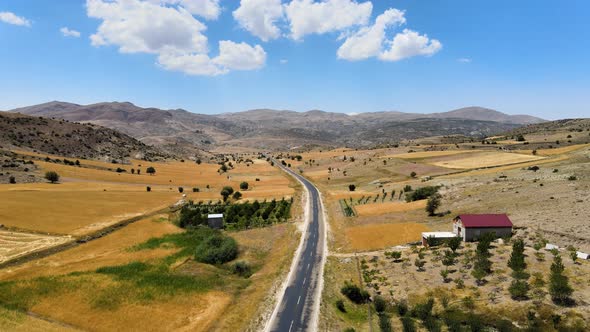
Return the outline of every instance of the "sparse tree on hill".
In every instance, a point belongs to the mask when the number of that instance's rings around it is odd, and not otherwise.
[[[249,186],[248,182],[244,182],[246,181],[240,183],[240,189],[243,190],[248,190]]]
[[[355,191],[356,187],[354,184],[350,184],[348,187],[350,192]]]
[[[417,173],[413,171],[410,173],[410,175],[413,179],[414,178],[417,176]]]
[[[149,186],[147,186],[146,189],[147,192],[151,192],[151,187]]]
[[[51,182],[52,183],[58,182],[60,177],[58,173],[54,171],[49,171],[45,173],[45,179]]]
[[[178,187],[178,189],[179,193],[183,193],[184,190],[183,187]]]
[[[226,186],[224,187],[223,187],[220,193],[222,195],[224,202],[227,201],[228,197],[233,194],[234,191],[232,187],[230,186]]]
[[[236,191],[232,196],[233,199],[236,200],[240,200],[242,196],[242,194],[238,191]]]
[[[426,207],[426,211],[428,212],[429,216],[435,216],[435,213],[438,208],[441,204],[441,200],[442,196],[440,194],[436,193],[432,195],[428,198],[428,199]]]
[[[9,183],[12,184],[16,184],[16,180],[14,176],[10,176],[9,179]]]
[[[146,173],[150,174],[151,175],[155,174],[156,172],[155,168],[151,166],[146,169]]]
[[[560,254],[554,256],[554,261],[551,266],[549,291],[552,299],[555,303],[560,304],[566,304],[570,301],[570,297],[573,292],[573,290],[569,284],[568,276],[563,275],[564,270],[564,266],[561,259]]]

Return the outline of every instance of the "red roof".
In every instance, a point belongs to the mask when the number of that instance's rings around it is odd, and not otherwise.
[[[458,216],[462,223],[465,228],[474,228],[497,227],[510,227],[514,226],[506,214],[464,214]]]

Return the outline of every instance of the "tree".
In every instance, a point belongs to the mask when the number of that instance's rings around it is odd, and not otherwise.
[[[567,304],[571,300],[570,297],[573,292],[573,290],[569,284],[567,276],[563,275],[564,270],[564,266],[560,255],[555,255],[554,260],[551,266],[549,292],[553,301],[557,304]]]
[[[131,171],[132,174],[135,174],[135,169],[132,168]]]
[[[219,173],[224,173],[228,171],[228,167],[224,164],[222,164],[219,170],[221,172]]]
[[[369,293],[364,290],[360,289],[360,287],[356,285],[346,282],[344,286],[341,289],[341,293],[348,298],[348,299],[357,304],[361,304],[366,303],[369,299]]]
[[[221,191],[220,194],[222,195],[224,202],[227,201],[228,197],[233,194],[234,191],[232,187],[230,186],[224,186]]]
[[[179,193],[183,193],[184,190],[183,187],[178,187],[178,189]]]
[[[458,249],[461,243],[462,239],[461,237],[457,236],[452,238],[451,238],[447,241],[447,245],[452,252],[455,253],[457,249]]]
[[[242,195],[239,191],[235,191],[237,192],[233,193],[232,197],[234,200],[238,200],[241,199]]]
[[[522,134],[518,134],[516,138],[516,141],[520,142],[524,142],[526,140],[524,136]]]
[[[514,280],[513,280],[509,288],[509,293],[511,294],[511,298],[515,300],[526,300],[528,297],[529,286],[527,282],[524,280],[520,280],[516,279]]]
[[[413,179],[414,178],[417,176],[417,173],[413,171],[410,173],[410,175]]]
[[[513,241],[512,249],[512,253],[508,262],[508,266],[515,272],[523,272],[526,267],[524,252],[524,241],[521,239],[517,239]]]
[[[440,194],[436,193],[432,195],[431,195],[428,199],[426,207],[426,211],[428,212],[429,216],[434,216],[437,208],[440,206],[442,197]]]
[[[443,282],[447,283],[449,279],[448,280],[449,270],[447,269],[443,270],[442,271],[441,269],[440,274],[443,279]]]
[[[356,187],[354,184],[350,184],[348,187],[351,192],[355,191]]]
[[[149,186],[147,186],[146,189],[147,192],[151,192],[151,187]]]
[[[10,176],[9,179],[9,183],[12,184],[16,184],[16,180],[14,176]]]
[[[151,166],[146,169],[146,173],[150,174],[151,175],[155,174],[156,172],[155,168]],[[139,175],[139,172],[138,173]]]
[[[487,273],[483,268],[474,266],[474,268],[471,273],[472,275],[476,280],[477,285],[481,285],[483,281],[484,278],[486,277]]]
[[[248,190],[249,186],[248,182],[244,182],[246,181],[240,183],[240,189],[243,190]]]
[[[58,182],[60,177],[58,173],[54,171],[49,171],[45,173],[45,179],[51,182],[52,183]]]
[[[201,159],[197,159],[196,162],[197,165],[200,165],[202,163]]]

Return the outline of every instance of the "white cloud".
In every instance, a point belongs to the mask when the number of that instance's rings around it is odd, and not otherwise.
[[[240,26],[255,36],[259,37],[261,40],[266,41],[280,37],[281,32],[277,24],[283,17],[283,7],[280,0],[241,0],[239,8],[233,12],[233,16]]]
[[[461,58],[457,59],[458,62],[463,63],[468,63],[472,62],[472,59],[468,58]]]
[[[404,29],[403,32],[396,34],[392,42],[390,42],[391,46],[388,50],[383,51],[379,56],[380,60],[391,61],[396,61],[415,56],[430,56],[436,53],[442,48],[442,44],[437,39],[429,39],[427,35],[421,35],[417,32],[408,29]]]
[[[90,36],[92,45],[96,46],[111,45],[117,46],[122,53],[146,53],[157,54],[157,64],[167,70],[178,71],[193,75],[206,75],[213,76],[227,73],[231,70],[249,70],[261,68],[266,60],[266,54],[260,45],[252,46],[245,43],[237,43],[226,40],[219,42],[219,55],[214,58],[209,57],[208,40],[204,33],[206,26],[198,20],[184,6],[198,1],[178,0],[154,1],[128,0],[87,0],[87,12],[88,16],[102,20],[96,33]],[[219,1],[208,1],[215,4]]]
[[[338,58],[349,60],[363,60],[378,55],[382,51],[386,30],[389,27],[405,24],[406,20],[404,16],[404,12],[393,8],[387,10],[376,18],[374,25],[360,28],[357,32],[348,37],[338,50],[337,53]]]
[[[219,41],[219,55],[211,61],[214,63],[226,69],[241,70],[252,70],[261,68],[264,64],[266,60],[266,53],[260,45],[256,45],[253,47],[244,42],[240,43],[236,43],[228,40]]]
[[[221,12],[221,8],[219,4],[220,0],[151,0],[151,2],[156,3],[179,5],[186,9],[189,12],[194,15],[200,16],[204,18],[209,20],[213,20],[218,18]]]
[[[287,64],[288,62],[288,60],[286,59],[280,59],[279,63],[282,64]]]
[[[309,34],[321,34],[330,32],[339,31],[356,26],[367,24],[370,18],[372,10],[372,3],[368,1],[367,2],[359,3],[353,0],[326,0],[318,2],[311,0],[294,0],[285,5],[285,11],[289,21],[292,39],[299,40]]]
[[[31,22],[25,18],[23,17],[18,16],[11,12],[0,12],[0,21],[10,24],[20,26],[30,27],[31,26]]]
[[[62,27],[60,30],[61,33],[66,37],[73,37],[77,38],[81,36],[80,32],[66,27]]]

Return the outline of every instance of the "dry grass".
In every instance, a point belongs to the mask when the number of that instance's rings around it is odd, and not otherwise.
[[[423,224],[413,223],[401,223],[399,224],[377,224],[358,226],[346,228],[346,235],[350,243],[350,247],[354,250],[362,250],[360,251],[379,249],[391,246],[399,245],[420,240],[421,232],[430,231],[429,227]]]
[[[0,263],[10,260],[41,250],[63,244],[72,240],[72,238],[67,236],[53,236],[10,231],[0,230]]]
[[[415,210],[420,209],[425,209],[427,200],[417,200],[419,201],[408,202],[410,203],[401,202],[397,202],[375,203],[370,204],[358,205],[354,207],[357,213],[361,216],[373,216],[396,212],[402,212]]]
[[[482,152],[478,153],[472,153],[461,155],[451,159],[442,161],[432,162],[433,165],[455,169],[466,169],[488,167],[520,163],[531,161],[544,159],[544,157],[512,153],[496,152]]]
[[[6,309],[0,307],[0,331],[25,332],[47,332],[70,331],[78,331],[78,330],[54,323],[19,312]]]
[[[6,221],[5,226],[42,232],[80,236],[109,226],[122,220],[159,210],[176,202],[181,198],[178,193],[168,192],[145,192],[145,188],[134,188],[134,192],[129,187],[116,191],[112,189],[103,192],[103,187],[97,184],[79,183],[69,183],[60,185],[40,184],[24,184],[12,186],[0,185],[0,199],[3,203],[0,207],[0,219]]]
[[[403,153],[384,156],[381,158],[386,158],[390,157],[404,159],[417,159],[437,157],[446,156],[450,156],[469,153],[472,152],[481,152],[481,150],[468,150],[470,151],[462,150],[447,150],[443,151],[425,151],[409,153]]]

